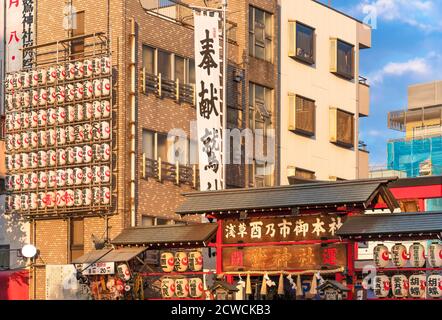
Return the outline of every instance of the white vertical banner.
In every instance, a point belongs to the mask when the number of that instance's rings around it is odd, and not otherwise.
[[[22,47],[23,31],[23,24],[24,0],[6,0],[6,15],[5,50],[6,68],[6,72],[13,72],[21,70],[22,66],[23,57],[20,48]]]
[[[196,104],[199,160],[200,190],[204,191],[209,190],[217,190],[222,189],[222,173],[223,167],[221,155],[222,155],[222,145],[221,102],[222,98],[221,91],[221,83],[220,42],[219,21],[220,17],[218,12],[211,12],[212,16],[207,12],[198,13],[194,11],[195,50],[196,86]]]
[[[5,0],[0,0],[0,83],[3,84],[4,82],[4,76],[5,72],[4,68],[5,66],[5,48],[4,44],[5,38]],[[3,105],[4,101],[4,86],[0,84],[0,114],[4,113]]]

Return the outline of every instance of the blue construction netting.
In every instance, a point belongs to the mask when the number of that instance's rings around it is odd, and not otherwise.
[[[398,170],[406,172],[408,177],[414,177],[421,176],[420,169],[420,165],[430,161],[431,163],[431,175],[442,175],[442,136],[433,137],[410,140],[400,140],[388,142],[387,146],[388,162],[387,167],[391,170]]]

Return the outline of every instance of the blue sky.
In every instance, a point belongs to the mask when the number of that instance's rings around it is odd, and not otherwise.
[[[411,84],[436,80],[442,80],[442,0],[332,0],[332,6],[361,20],[366,20],[375,27],[372,33],[372,48],[362,51],[360,67],[361,75],[369,78],[371,89],[371,112],[368,118],[361,119],[361,128],[360,139],[365,141],[368,145],[371,165],[381,165],[386,163],[386,144],[388,139],[402,137],[403,133],[394,131],[387,128],[387,112],[402,109],[407,106],[407,87]],[[368,19],[375,16],[377,19]],[[327,4],[327,0],[322,0]]]

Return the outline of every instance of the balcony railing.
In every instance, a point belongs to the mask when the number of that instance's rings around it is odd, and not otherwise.
[[[178,103],[187,103],[195,106],[195,84],[185,84],[180,82],[179,79],[175,80],[171,80],[163,78],[161,74],[155,75],[147,73],[143,68],[142,73],[142,85],[141,83],[142,92],[148,95],[153,94],[161,98],[167,98],[175,100]]]
[[[197,165],[187,166],[182,165],[178,163],[173,164],[168,162],[163,161],[159,157],[158,160],[149,159],[143,153],[142,168],[142,178],[147,180],[150,178],[156,179],[158,182],[168,181],[172,182],[179,186],[182,185],[188,185],[197,190],[199,186],[199,170],[197,169]]]

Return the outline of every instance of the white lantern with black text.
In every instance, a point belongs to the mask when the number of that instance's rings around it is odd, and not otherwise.
[[[426,287],[426,275],[424,274],[415,274],[409,277],[409,293],[411,297],[416,298],[421,298],[425,297]]]
[[[179,251],[175,253],[175,270],[179,272],[184,272],[188,270],[188,256],[187,252],[181,251]]]
[[[161,281],[161,289],[162,297],[165,298],[171,298],[174,296],[175,292],[175,283],[174,279],[168,278],[163,278]]]
[[[381,244],[377,244],[379,245],[376,245],[373,251],[373,253],[374,261],[377,267],[381,268],[385,268],[389,263],[389,253],[388,249],[385,245]]]
[[[163,272],[172,272],[174,269],[174,254],[170,252],[162,252],[160,258],[160,264]]]
[[[389,277],[385,275],[374,276],[374,292],[377,298],[384,298],[388,296],[389,295],[391,286]]]
[[[204,291],[203,287],[203,283],[201,279],[199,278],[193,278],[189,279],[189,293],[190,297],[195,298],[200,298],[202,295]]]
[[[427,291],[428,295],[432,298],[441,298],[442,296],[442,276],[439,274],[434,274],[427,277]]]
[[[428,258],[430,266],[434,268],[438,268],[442,266],[442,246],[441,244],[437,242],[433,242],[429,247],[429,254]]]
[[[189,284],[187,279],[185,278],[180,278],[175,280],[175,293],[177,297],[182,298],[187,298],[189,294]]]
[[[399,298],[403,298],[408,296],[409,285],[407,277],[404,275],[393,275],[391,279],[392,292],[394,296]]]
[[[409,249],[410,263],[412,267],[419,268],[423,267],[425,264],[425,250],[424,246],[420,243],[416,242],[411,245]]]
[[[402,244],[398,243],[400,244],[395,244],[392,248],[391,253],[393,264],[397,267],[404,267],[408,261],[408,257],[406,247]]]

